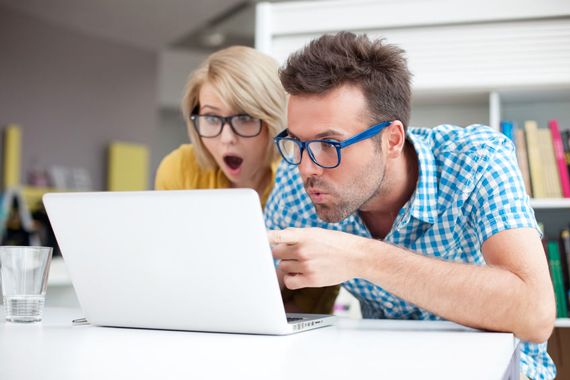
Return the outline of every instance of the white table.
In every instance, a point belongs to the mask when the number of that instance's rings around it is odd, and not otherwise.
[[[72,326],[71,320],[82,316],[78,309],[53,308],[47,307],[42,324],[28,325],[5,323],[0,309],[0,380],[21,379],[234,379],[420,379],[519,379],[518,341],[512,334],[480,332],[447,322],[426,322],[340,319],[338,325],[288,336],[265,336],[112,328],[89,326]]]

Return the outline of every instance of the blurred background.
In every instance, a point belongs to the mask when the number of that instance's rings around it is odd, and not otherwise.
[[[171,150],[188,141],[186,127],[178,108],[187,76],[213,51],[236,44],[256,47],[282,62],[291,53],[321,33],[349,30],[384,38],[406,50],[413,79],[412,126],[434,126],[445,122],[461,126],[482,122],[516,139],[517,153],[537,148],[539,162],[519,156],[519,165],[527,167],[526,184],[538,220],[542,222],[546,240],[556,241],[570,226],[570,196],[561,193],[550,131],[542,134],[545,141],[518,140],[517,133],[524,137],[529,124],[545,132],[554,120],[567,140],[565,146],[570,170],[570,2],[566,0],[411,0],[295,1],[263,2],[235,0],[0,0],[0,177],[3,186],[0,201],[0,234],[3,244],[56,244],[41,204],[41,195],[49,191],[152,189],[158,162]],[[559,317],[550,350],[564,376],[570,377],[570,367],[559,364],[570,361],[570,321],[567,317],[570,251],[563,282],[560,286]],[[52,305],[74,305],[78,304],[61,258],[53,261],[47,300]],[[359,317],[358,305],[343,292],[337,303],[337,313]],[[549,191],[538,194],[538,179],[528,167],[534,168],[546,182],[540,185]]]
[[[321,33],[345,29],[383,37],[407,50],[411,70],[414,75],[414,100],[411,125],[432,126],[442,123],[459,124],[484,123],[498,129],[501,120],[513,119],[521,124],[529,118],[545,124],[548,118],[558,117],[564,130],[570,117],[570,75],[568,5],[567,0],[529,1],[407,0],[399,2],[389,0],[363,1],[264,2],[260,8],[254,0],[121,0],[0,0],[0,125],[2,135],[0,172],[4,188],[20,187],[30,209],[37,207],[42,194],[48,190],[122,190],[152,188],[155,170],[163,156],[189,139],[178,106],[186,78],[211,52],[235,44],[255,46],[283,62],[287,55]]]
[[[146,179],[151,188],[155,168],[165,154],[188,139],[178,108],[183,87],[187,76],[210,52],[234,44],[254,46],[255,2],[239,0],[171,0],[167,1],[137,0],[114,1],[108,0],[0,0],[0,127],[13,123],[21,127],[20,168],[20,185],[53,185],[52,173],[72,176],[64,170],[84,169],[84,186],[97,190],[109,189],[109,147],[112,142],[132,143],[144,147],[148,156]],[[51,178],[36,178],[46,174]]]

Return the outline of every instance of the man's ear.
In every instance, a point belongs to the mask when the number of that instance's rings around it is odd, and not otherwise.
[[[395,119],[383,132],[383,148],[386,153],[388,158],[395,158],[399,157],[402,153],[405,145],[406,135],[404,127],[401,121]]]

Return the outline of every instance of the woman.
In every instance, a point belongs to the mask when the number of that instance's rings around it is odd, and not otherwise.
[[[156,174],[155,186],[158,190],[224,188],[252,188],[258,192],[263,207],[273,187],[277,162],[277,155],[272,138],[286,126],[286,95],[278,79],[278,65],[272,58],[251,48],[237,46],[221,50],[213,54],[190,76],[182,102],[182,109],[192,144],[183,144],[163,159]],[[287,311],[312,313],[330,313],[338,291],[338,286],[318,289],[284,290],[283,295]]]

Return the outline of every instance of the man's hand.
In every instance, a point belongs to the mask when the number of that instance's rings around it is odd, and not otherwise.
[[[277,269],[284,273],[283,282],[288,289],[296,289],[306,287],[320,287],[338,284],[359,276],[364,261],[365,245],[368,239],[342,232],[317,228],[289,228],[282,230],[274,230],[268,232],[269,241],[272,246],[273,258],[281,260]]]

